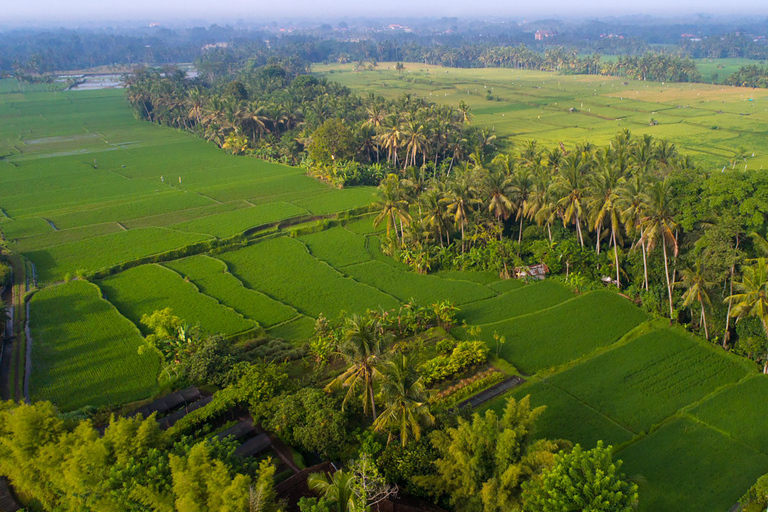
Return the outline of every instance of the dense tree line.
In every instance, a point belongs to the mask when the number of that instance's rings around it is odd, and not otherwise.
[[[738,338],[735,348],[761,362],[768,361],[765,335],[760,335],[760,324],[768,322],[754,302],[767,270],[754,258],[765,255],[761,238],[765,234],[768,209],[767,182],[763,172],[729,169],[710,174],[695,167],[689,158],[679,155],[673,143],[648,136],[634,138],[624,130],[605,148],[582,143],[573,148],[541,148],[532,140],[511,154],[499,153],[492,159],[482,153],[472,154],[469,161],[449,174],[431,176],[416,169],[405,175],[390,174],[380,185],[377,222],[386,223],[390,253],[421,273],[444,268],[491,270],[512,278],[514,269],[542,262],[580,287],[604,281],[641,300],[646,309],[687,324],[709,338],[715,338],[728,347]],[[732,317],[743,317],[735,326]]]
[[[735,86],[759,88],[768,88],[768,68],[757,65],[742,66],[738,71],[727,77],[724,83]]]

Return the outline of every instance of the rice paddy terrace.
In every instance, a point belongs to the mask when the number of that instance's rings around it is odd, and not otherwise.
[[[614,446],[627,474],[641,476],[641,509],[650,512],[688,510],[720,512],[728,509],[768,466],[768,420],[762,400],[768,381],[755,366],[687,334],[655,323],[625,298],[606,290],[577,294],[552,279],[528,285],[479,272],[446,272],[420,276],[384,255],[370,216],[338,218],[334,223],[316,224],[317,216],[364,207],[373,199],[371,188],[334,189],[306,177],[302,170],[242,157],[234,157],[191,135],[135,120],[120,91],[20,92],[0,81],[0,156],[0,226],[11,249],[27,258],[39,286],[30,301],[31,362],[30,399],[52,399],[63,411],[148,398],[156,391],[160,363],[153,355],[136,352],[142,337],[141,315],[166,307],[207,330],[233,336],[258,330],[299,343],[310,334],[318,314],[334,317],[371,308],[392,308],[412,298],[423,304],[448,298],[461,308],[459,320],[482,328],[480,336],[501,357],[527,377],[528,382],[508,393],[517,397],[530,393],[535,404],[549,406],[540,423],[540,436],[566,438],[592,447],[599,438]],[[563,83],[572,81],[585,90],[599,78],[527,74],[544,84],[520,102],[512,97],[513,85],[490,85],[505,101],[488,100],[446,85],[441,94],[471,99],[477,122],[506,129],[513,139],[538,138],[549,143],[583,137],[598,143],[615,135],[619,122],[583,113],[601,101],[622,106],[622,128],[631,116],[620,95],[598,95],[577,112],[560,111]],[[736,100],[742,89],[728,90],[722,114],[697,114],[743,120],[741,131],[705,130],[726,138],[712,144],[691,135],[678,144],[698,144],[700,154],[726,159],[735,141],[758,140],[760,103]],[[672,96],[691,86],[644,84],[631,105],[654,103],[653,94]],[[418,91],[435,86],[368,71],[370,79],[393,81],[381,90],[399,95],[406,84]],[[705,121],[684,119],[686,111],[710,109],[710,105],[659,109],[685,129]],[[260,227],[264,234],[229,245],[217,244]],[[92,278],[65,282],[63,276],[82,271]],[[705,104],[720,102],[716,87],[706,97]],[[562,124],[568,119],[579,125],[593,119],[592,129]],[[459,339],[470,336],[462,326],[451,333]],[[506,337],[503,347],[494,345],[494,333]],[[482,407],[500,408],[505,395]],[[484,77],[486,72],[517,73],[511,70],[473,70]],[[756,109],[748,116],[738,116],[738,107]],[[278,229],[275,222],[306,222]],[[425,81],[440,70],[421,71]],[[367,75],[348,73],[351,81]]]

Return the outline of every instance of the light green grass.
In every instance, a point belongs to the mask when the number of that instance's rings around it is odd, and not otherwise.
[[[652,332],[568,370],[550,378],[549,382],[582,400],[631,431],[638,433],[647,430],[685,406],[696,402],[719,387],[735,382],[747,375],[749,368],[744,361],[727,355],[718,349],[672,330],[663,329]]]
[[[362,313],[367,309],[391,309],[397,307],[398,303],[396,299],[372,287],[355,281],[341,274],[327,264],[315,259],[300,241],[285,237],[281,237],[259,243],[241,250],[222,254],[218,257],[228,264],[229,270],[249,287],[264,292],[280,301],[293,306],[306,315],[314,317],[322,313],[331,318],[336,318],[341,311]]]
[[[209,234],[220,238],[224,238],[244,232],[248,229],[282,220],[308,214],[305,209],[283,202],[277,202],[263,204],[248,208],[239,209],[234,211],[207,216],[202,218],[173,225],[169,228],[188,232]]]
[[[208,238],[207,235],[184,233],[163,228],[146,228],[113,233],[80,241],[57,245],[44,249],[40,249],[24,254],[35,264],[39,281],[46,282],[60,280],[65,274],[81,270],[92,271],[199,242]]]
[[[51,400],[65,411],[77,409],[87,405],[99,406],[120,404],[149,397],[157,391],[156,379],[160,364],[159,358],[153,351],[139,356],[138,349],[142,341],[139,331],[108,302],[102,299],[98,287],[84,281],[74,281],[41,290],[33,297],[30,308],[30,323],[33,342],[30,392],[32,400]]]
[[[749,445],[764,453],[768,454],[768,418],[764,397],[768,396],[768,376],[760,374],[748,379],[715,395],[689,412],[695,418],[706,423],[744,443]]]
[[[645,314],[627,300],[612,292],[599,291],[588,293],[540,312],[494,323],[482,325],[481,337],[490,347],[495,348],[493,336],[495,332],[507,339],[499,354],[527,375],[538,371],[567,363],[592,352],[596,349],[611,344],[646,318]],[[468,334],[462,329],[456,329],[456,335],[463,338]]]
[[[325,261],[338,269],[346,266],[372,260],[367,248],[366,236],[357,234],[343,227],[335,227],[324,231],[301,236],[299,240],[306,244],[313,256]]]
[[[78,242],[86,239],[118,232],[125,230],[118,223],[105,223],[103,224],[96,224],[64,230],[52,231],[20,240],[16,246],[20,252],[26,253],[72,242]]]
[[[175,272],[159,265],[145,265],[130,269],[117,275],[108,277],[98,283],[108,300],[115,305],[120,312],[131,320],[147,334],[146,327],[140,324],[141,316],[166,308],[172,308],[175,315],[190,325],[199,324],[207,333],[230,335],[246,331],[255,327],[254,323],[233,310],[221,304],[214,299],[202,293],[191,283],[187,282]]]
[[[618,453],[615,458],[624,460],[622,471],[631,476],[641,477],[639,510],[643,512],[678,512],[684,510],[703,512],[722,512],[728,510],[768,467],[768,457],[701,424],[682,418],[673,421]]]
[[[556,305],[574,297],[573,293],[563,285],[554,281],[546,280],[527,285],[522,285],[496,297],[464,305],[459,315],[459,320],[465,321],[471,325],[488,324],[536,312]]]
[[[448,300],[459,305],[491,297],[496,294],[485,286],[467,281],[458,281],[440,278],[433,275],[422,275],[406,270],[402,270],[378,261],[370,261],[360,264],[344,267],[343,271],[357,280],[366,283],[392,295],[404,302],[414,298],[419,305],[428,305],[441,300]]]
[[[268,327],[289,320],[298,314],[294,309],[279,302],[258,291],[247,288],[234,276],[227,271],[225,262],[205,255],[198,255],[163,264],[191,281],[201,292],[212,297],[246,317],[258,322],[262,327]]]
[[[311,337],[314,331],[315,319],[302,315],[290,321],[272,328],[267,331],[270,336],[276,338],[281,338],[287,340],[302,341]]]
[[[556,439],[565,439],[590,447],[595,446],[598,440],[603,440],[606,444],[617,445],[629,441],[633,434],[587,405],[560,389],[543,382],[538,382],[521,386],[497,398],[477,410],[481,413],[490,408],[501,414],[509,397],[520,399],[527,395],[531,395],[531,403],[533,407],[546,406],[545,410],[536,424],[536,434],[537,438]]]

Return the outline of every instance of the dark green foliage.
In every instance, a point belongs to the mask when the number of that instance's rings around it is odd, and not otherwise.
[[[182,371],[191,381],[205,384],[209,383],[219,385],[226,385],[226,373],[238,358],[232,351],[231,342],[220,336],[211,336],[202,341],[197,348],[183,363]]]
[[[405,446],[397,442],[390,442],[379,456],[377,462],[380,469],[387,480],[400,486],[408,493],[418,497],[425,498],[432,494],[429,488],[420,484],[419,479],[414,477],[432,475],[436,473],[434,462],[440,455],[427,436],[411,441]]]
[[[347,442],[348,425],[346,416],[341,410],[340,401],[337,396],[328,394],[319,389],[304,388],[295,393],[280,395],[253,408],[252,411],[254,420],[261,423],[267,431],[274,433],[287,443],[311,453],[318,453],[333,459],[343,451]]]
[[[419,373],[423,376],[425,384],[429,385],[437,381],[443,380],[456,375],[467,368],[484,363],[487,359],[488,355],[488,347],[481,341],[462,341],[451,351],[450,355],[441,355],[422,364],[419,368]]]
[[[556,455],[554,466],[545,470],[540,480],[530,481],[524,487],[525,510],[540,512],[561,512],[565,510],[579,510],[593,512],[633,512],[638,502],[638,484],[629,482],[619,470],[622,461],[613,462],[612,458],[611,447],[604,448],[602,441],[598,441],[596,448],[584,451],[578,443],[570,453],[561,452]]]
[[[316,130],[311,134],[311,141],[307,147],[308,156],[314,161],[326,165],[331,165],[337,160],[344,161],[349,159],[355,155],[354,138],[352,133],[349,128],[339,119],[328,119]]]
[[[11,266],[5,262],[0,260],[0,288],[3,288],[12,284],[13,278],[13,274]]]

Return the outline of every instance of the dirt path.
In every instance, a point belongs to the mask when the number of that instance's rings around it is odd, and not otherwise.
[[[513,376],[459,403],[460,408],[467,406],[474,408],[525,382],[524,378],[517,376]]]
[[[8,287],[2,294],[2,299],[8,308],[8,317],[3,324],[3,334],[0,338],[3,342],[0,345],[0,400],[7,400],[11,398],[10,393],[10,384],[9,380],[11,364],[13,357],[13,314],[12,287]]]

